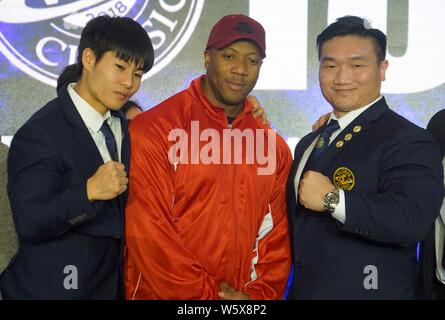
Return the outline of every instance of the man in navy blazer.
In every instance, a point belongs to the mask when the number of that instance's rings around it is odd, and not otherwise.
[[[384,79],[388,63],[385,59],[386,49],[386,36],[379,30],[373,29],[368,21],[354,16],[346,16],[329,25],[317,38],[320,64],[319,77],[322,93],[333,108],[328,124],[302,138],[295,150],[294,162],[288,179],[287,200],[295,272],[289,295],[289,299],[414,299],[418,297],[418,263],[416,257],[417,242],[423,240],[432,227],[439,210],[444,194],[442,164],[438,149],[428,133],[389,109],[384,97],[380,93],[381,83]]]
[[[127,123],[119,108],[139,89],[142,75],[153,66],[153,48],[147,33],[139,24],[128,18],[102,16],[91,20],[84,29],[81,36],[77,64],[67,68],[62,75],[57,97],[35,113],[16,133],[10,147],[8,161],[8,191],[19,241],[19,251],[1,275],[0,288],[4,299],[114,299],[123,297],[122,270],[124,219],[130,149]]]

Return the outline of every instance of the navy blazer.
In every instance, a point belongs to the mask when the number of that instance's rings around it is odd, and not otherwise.
[[[312,212],[297,203],[293,180],[303,154],[321,130],[308,134],[298,143],[287,186],[287,199],[289,223],[291,230],[292,250],[295,273],[289,296],[290,299],[401,299],[418,298],[418,265],[416,257],[417,242],[423,240],[432,226],[439,211],[443,196],[443,171],[438,148],[428,133],[389,109],[383,97],[361,114],[336,137],[319,159],[317,170],[329,178],[345,191],[346,222],[342,224],[327,213]],[[370,275],[375,276],[374,287],[369,288]]]
[[[421,281],[423,288],[424,297],[427,299],[438,299],[435,287],[438,282],[436,271],[435,235],[435,230],[433,227],[427,237],[422,244],[420,255],[422,263],[422,268]],[[445,110],[441,110],[432,117],[427,126],[427,131],[431,133],[433,137],[439,146],[442,158],[445,157]],[[445,265],[445,252],[444,250],[442,261]]]
[[[8,161],[8,192],[20,245],[18,253],[12,260],[0,277],[0,289],[4,299],[115,299],[122,296],[122,266],[121,262],[124,228],[124,210],[127,194],[125,193],[110,201],[88,201],[86,189],[87,179],[92,176],[103,162],[97,146],[72,101],[66,87],[58,92],[58,97],[36,112],[16,133],[10,147]],[[127,121],[121,112],[111,112],[121,119],[122,137],[121,159],[128,173],[130,152],[129,134]],[[77,272],[77,282],[74,281]]]
[[[443,157],[445,156],[445,109],[441,110],[434,115],[429,122],[427,126],[427,131],[430,132],[433,137],[437,143],[439,147],[441,154],[442,158]]]

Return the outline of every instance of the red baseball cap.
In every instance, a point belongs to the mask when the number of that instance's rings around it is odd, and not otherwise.
[[[262,56],[266,57],[265,31],[261,24],[249,17],[241,14],[235,15],[227,15],[220,19],[213,27],[210,33],[206,47],[206,50],[210,48],[222,49],[234,42],[240,40],[249,40],[255,43],[258,47]]]

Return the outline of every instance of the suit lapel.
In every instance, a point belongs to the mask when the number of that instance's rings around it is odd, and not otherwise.
[[[125,117],[122,112],[118,111],[111,111],[112,115],[120,119],[121,125],[121,134],[122,138],[121,151],[121,162],[124,164],[127,177],[129,177],[130,153],[130,138],[128,128],[128,121]],[[118,197],[119,201],[119,204],[122,214],[127,200],[128,192],[126,191]]]
[[[307,149],[311,144],[315,138],[319,135],[320,131],[325,127],[320,128],[314,132],[309,133],[309,134],[302,138],[295,149],[294,155],[294,159],[290,176],[291,174],[293,182],[295,179],[296,173],[298,169],[299,165],[304,154]]]
[[[74,139],[79,143],[76,145],[71,147],[75,149],[76,158],[79,161],[85,160],[86,165],[90,168],[89,172],[95,172],[99,166],[103,164],[103,160],[97,147],[92,137],[75,106],[67,90],[67,86],[66,86],[60,90],[59,89],[58,95],[60,106],[67,120],[73,128],[73,133]],[[92,174],[88,174],[89,177]]]
[[[388,107],[384,98],[382,98],[362,113],[355,119],[343,130],[340,133],[320,157],[317,162],[315,170],[321,173],[335,158],[335,157],[347,149],[349,145],[355,141],[365,132],[371,127],[373,121],[378,120],[384,112],[388,110]],[[349,139],[345,138],[347,134],[350,138]]]
[[[318,130],[307,135],[300,140],[295,149],[294,155],[294,159],[288,177],[286,189],[287,199],[287,204],[289,221],[289,225],[292,225],[293,221],[293,215],[296,213],[297,199],[295,191],[295,181],[296,173],[298,169],[301,159],[304,153],[318,134],[322,128],[319,128]]]
[[[120,119],[121,127],[121,135],[122,139],[121,150],[121,162],[125,165],[125,169],[128,175],[129,171],[130,153],[130,144],[128,126],[128,121],[125,117],[122,112],[118,111],[111,110],[111,114],[115,117]]]

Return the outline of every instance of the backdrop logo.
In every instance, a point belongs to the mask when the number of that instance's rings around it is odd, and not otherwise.
[[[101,15],[118,16],[127,16],[139,22],[147,32],[152,40],[155,51],[155,61],[152,70],[142,78],[147,78],[155,74],[171,62],[182,49],[189,39],[196,26],[201,14],[204,0],[115,0],[111,1],[97,0],[70,0],[0,0],[0,50],[10,62],[29,75],[38,80],[49,85],[56,86],[57,78],[65,66],[75,63],[77,55],[77,47],[83,27],[93,18]]]

